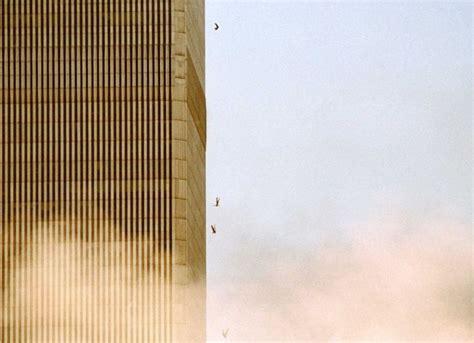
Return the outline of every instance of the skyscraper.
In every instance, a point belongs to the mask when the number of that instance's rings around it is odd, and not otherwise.
[[[204,88],[204,0],[2,0],[0,8],[0,83],[0,191],[1,337],[4,342],[29,341],[205,341],[205,168],[206,114]]]

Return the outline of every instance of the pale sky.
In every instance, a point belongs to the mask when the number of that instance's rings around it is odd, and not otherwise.
[[[336,271],[332,261],[321,263],[336,250],[342,254],[337,260],[360,261],[360,265],[344,267],[344,274],[363,269],[371,261],[351,255],[359,249],[371,251],[371,239],[376,237],[381,252],[395,237],[406,238],[411,252],[439,251],[448,265],[456,265],[466,276],[472,276],[472,261],[469,257],[472,240],[472,3],[291,2],[251,1],[208,1],[206,7],[206,88],[208,119],[207,164],[207,223],[217,225],[218,234],[207,236],[208,336],[209,340],[222,339],[222,329],[229,328],[228,340],[303,339],[351,338],[351,334],[340,330],[335,320],[329,323],[318,318],[326,309],[318,308],[318,316],[294,318],[300,307],[322,305],[321,293],[298,289],[305,275],[313,275],[312,282],[325,282],[334,290],[333,277],[322,270]],[[454,300],[446,315],[431,303],[418,304],[427,314],[436,310],[443,325],[455,328],[442,337],[466,338],[462,328],[473,316],[464,306],[473,282],[470,277],[454,284],[449,281],[454,275],[438,272],[439,279],[446,282],[432,293],[440,294],[447,288]],[[356,338],[424,338],[423,324],[400,324],[395,330],[384,323],[367,321],[367,330],[362,330]],[[336,293],[323,304],[348,312],[348,303]],[[442,269],[422,256],[420,270]],[[355,296],[371,296],[370,285],[360,284]],[[432,275],[419,274],[420,286],[432,283]],[[379,291],[382,301],[393,302],[394,295]],[[393,266],[394,259],[390,257],[384,262],[376,255],[376,262]],[[221,197],[221,208],[211,207],[215,196]],[[439,238],[441,234],[459,238],[459,242]],[[420,248],[412,237],[427,243],[425,248]],[[405,255],[395,243],[392,253]],[[398,314],[403,317],[408,309],[400,306]],[[214,22],[220,23],[220,30],[214,31]],[[378,237],[390,231],[390,239]],[[410,273],[398,281],[404,285]],[[353,305],[356,313],[363,305]]]

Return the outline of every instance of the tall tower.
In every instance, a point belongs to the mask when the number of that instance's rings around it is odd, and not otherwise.
[[[206,114],[204,86],[204,0],[2,0],[0,4],[0,226],[0,336],[2,342],[37,341],[95,341],[106,342],[205,341],[205,254],[205,170]]]

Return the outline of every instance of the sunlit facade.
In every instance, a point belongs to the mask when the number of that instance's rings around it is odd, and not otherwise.
[[[204,0],[2,0],[0,8],[0,105],[0,142],[1,288],[1,342],[34,341],[205,341],[205,171],[206,115],[204,89]]]

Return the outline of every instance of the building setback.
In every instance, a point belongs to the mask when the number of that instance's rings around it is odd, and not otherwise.
[[[205,341],[206,242],[205,237],[205,171],[206,115],[204,88],[204,0],[2,0],[0,7],[0,226],[0,288],[0,336],[2,342],[37,341],[97,341],[104,342]]]

